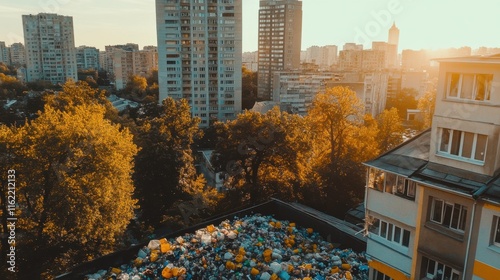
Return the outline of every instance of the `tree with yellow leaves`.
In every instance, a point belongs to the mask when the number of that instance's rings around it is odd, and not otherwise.
[[[22,252],[20,256],[20,275],[32,279],[40,277],[40,273],[59,273],[74,264],[113,250],[133,215],[136,201],[131,197],[134,190],[132,182],[133,158],[138,151],[129,131],[105,119],[106,108],[97,101],[85,100],[93,92],[88,92],[86,87],[70,82],[65,85],[62,93],[51,98],[38,118],[17,129],[16,134],[16,142],[11,146],[15,152],[15,167],[18,180],[17,193],[19,207],[18,226],[19,237],[17,245]]]
[[[346,87],[334,87],[316,95],[308,112],[307,121],[310,125],[311,137],[313,141],[313,170],[317,175],[310,177],[318,179],[312,184],[310,193],[315,193],[314,197],[310,197],[311,203],[315,200],[320,200],[326,211],[334,215],[341,216],[352,206],[363,199],[364,173],[364,168],[361,163],[375,156],[378,152],[378,146],[376,142],[377,126],[373,119],[363,116],[363,106],[355,92]]]

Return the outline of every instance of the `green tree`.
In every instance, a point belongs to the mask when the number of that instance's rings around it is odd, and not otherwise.
[[[282,112],[277,107],[264,114],[250,111],[246,111],[238,116],[236,120],[225,123],[216,123],[219,139],[216,146],[214,161],[218,169],[228,174],[229,178],[227,186],[232,192],[237,192],[239,197],[238,201],[246,201],[255,202],[267,199],[272,196],[288,199],[294,198],[296,194],[296,188],[300,186],[305,176],[305,164],[310,148],[306,130],[306,123],[302,117]]]
[[[196,175],[191,147],[194,138],[200,134],[199,125],[200,120],[191,116],[189,104],[186,100],[176,101],[171,98],[166,98],[157,112],[145,120],[139,128],[139,144],[142,148],[136,158],[136,166],[134,177],[136,188],[136,193],[141,209],[141,219],[151,226],[158,227],[169,216],[169,212],[176,202],[191,200],[195,196],[203,193],[205,182],[204,178]],[[210,204],[208,197],[202,197],[202,203]]]
[[[340,217],[352,206],[363,199],[364,169],[361,163],[375,156],[379,152],[375,140],[377,131],[376,124],[372,119],[363,117],[363,107],[355,92],[346,87],[334,87],[316,95],[308,114],[308,121],[311,127],[311,137],[313,141],[313,156],[312,161],[313,169],[317,174],[310,177],[315,178],[313,189],[318,187],[316,200],[320,200],[324,209],[332,214]],[[313,200],[308,203],[315,203]]]
[[[428,91],[418,100],[418,104],[417,108],[419,109],[422,116],[422,120],[421,123],[418,128],[421,130],[429,128],[432,126],[432,120],[434,113],[435,109],[436,97],[436,91]]]
[[[416,97],[418,96],[418,92],[412,88],[403,88],[393,97],[387,98],[386,105],[386,109],[396,108],[401,119],[406,119],[407,109],[417,109],[417,102]]]
[[[400,117],[396,108],[392,108],[389,110],[384,110],[378,117],[377,115],[378,131],[377,140],[381,151],[387,151],[393,148],[402,143],[404,130]]]
[[[21,178],[18,188],[20,209],[19,222],[19,231],[23,237],[19,245],[23,253],[24,261],[19,268],[22,275],[31,279],[38,277],[39,273],[59,273],[70,266],[113,250],[133,215],[135,200],[131,197],[134,190],[131,175],[133,164],[133,158],[138,150],[132,140],[132,136],[127,129],[122,129],[104,118],[106,109],[100,104],[76,104],[79,102],[65,99],[64,110],[51,104],[60,105],[64,102],[51,102],[45,106],[44,112],[35,120],[19,129],[20,141],[17,148],[18,173]]]

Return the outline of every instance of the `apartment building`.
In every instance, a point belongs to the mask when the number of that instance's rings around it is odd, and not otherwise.
[[[54,84],[66,82],[67,79],[77,80],[77,75],[76,52],[74,40],[73,21],[73,17],[46,13],[41,13],[37,15],[22,15],[26,55],[26,78],[27,82],[39,80],[44,80],[49,81]]]
[[[96,47],[83,46],[79,46],[76,50],[76,57],[77,69],[80,70],[98,70],[100,69],[99,62],[99,49],[95,48]]]
[[[500,275],[500,118],[500,56],[450,58],[437,60],[440,65],[435,112],[432,127],[392,150],[364,164],[368,167],[365,202],[366,212],[367,254],[371,269],[369,279],[497,279]]]
[[[26,64],[26,59],[25,48],[23,44],[21,43],[13,43],[10,47],[10,59],[11,65],[18,67],[25,66]]]
[[[262,100],[272,100],[273,78],[273,73],[277,71],[286,71],[300,68],[301,39],[302,33],[302,1],[298,0],[260,0],[259,16],[258,61],[258,98]]]
[[[6,46],[5,42],[1,41],[0,42],[0,62],[6,64],[6,65],[10,65],[11,61],[10,62],[9,47]]]
[[[218,120],[234,119],[241,110],[242,26],[242,0],[156,0],[158,46],[160,102],[167,97],[178,99],[184,98],[188,100],[191,106],[193,116],[201,119],[200,127],[206,127]]]
[[[110,45],[105,47],[105,52],[99,52],[98,57],[100,68],[108,72],[111,76],[116,89],[120,90],[125,88],[131,76],[133,75],[146,77],[151,74],[151,70],[158,68],[158,56],[157,47],[153,46],[146,46],[140,51],[138,44],[130,43],[120,45]]]

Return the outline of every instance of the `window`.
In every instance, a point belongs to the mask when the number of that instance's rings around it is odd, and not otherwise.
[[[448,73],[448,83],[447,96],[448,98],[472,100],[481,101],[489,101],[490,99],[491,87],[493,75],[489,74],[472,74],[452,73]]]
[[[423,257],[422,263],[423,269],[427,278],[437,280],[460,280],[460,272],[448,266],[426,257]]]
[[[493,231],[493,244],[497,246],[500,246],[500,217],[494,216]]]
[[[376,270],[373,270],[374,274],[373,272],[373,278],[371,279],[376,280],[391,280],[393,279],[388,276]]]
[[[379,221],[380,225],[378,235],[387,240],[400,245],[407,247],[409,246],[410,233],[409,231],[395,225],[382,220]]]
[[[445,128],[440,128],[440,134],[441,132],[439,147],[439,153],[454,156],[465,159],[481,163],[484,162],[486,151],[488,137],[486,135],[456,130]]]
[[[384,179],[385,173],[380,170],[374,168],[370,168],[369,173],[368,184],[370,188],[373,188],[380,191],[383,191],[384,183]]]
[[[440,199],[431,198],[432,203],[431,210],[430,221],[443,225],[445,227],[456,230],[463,231],[465,230],[465,227],[467,215],[467,207],[456,203],[450,203]]]
[[[368,187],[375,189],[379,191],[396,195],[407,199],[414,200],[415,198],[416,186],[415,182],[393,173],[388,172],[384,172],[380,170],[374,168],[370,168],[369,172],[368,181]]]

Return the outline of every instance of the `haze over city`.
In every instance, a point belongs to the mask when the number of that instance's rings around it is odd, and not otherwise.
[[[500,37],[491,35],[492,26],[500,26],[500,18],[494,8],[497,2],[490,0],[467,1],[395,0],[356,0],[352,1],[328,0],[303,0],[303,13],[302,50],[314,45],[325,45],[334,44],[340,46],[347,42],[363,43],[368,48],[372,41],[387,41],[387,31],[394,21],[401,31],[399,49],[433,49],[468,46],[474,49],[482,46],[493,47],[500,46]],[[102,50],[105,45],[123,44],[130,42],[145,45],[157,45],[155,5],[153,1],[121,0],[100,1],[96,0],[40,0],[14,1],[0,0],[0,38],[8,45],[17,42],[23,42],[22,22],[21,15],[46,12],[72,16],[74,20],[75,44],[94,46]],[[259,0],[243,0],[243,52],[257,50],[258,18]],[[360,36],[361,32],[367,37]]]

